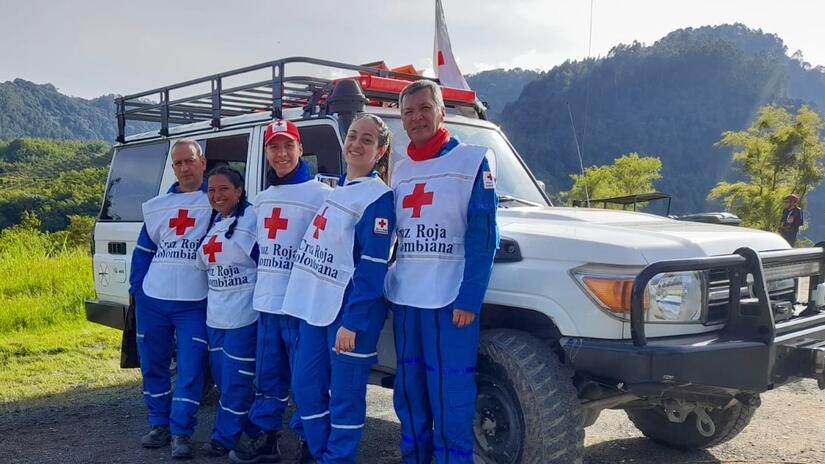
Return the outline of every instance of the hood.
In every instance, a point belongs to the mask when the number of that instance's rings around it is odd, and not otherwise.
[[[643,266],[653,262],[670,259],[730,254],[740,247],[750,247],[758,251],[789,249],[788,243],[777,234],[746,228],[676,220],[650,214],[602,209],[550,207],[513,207],[498,209],[497,220],[501,235],[518,241],[524,258],[544,259],[637,266]]]

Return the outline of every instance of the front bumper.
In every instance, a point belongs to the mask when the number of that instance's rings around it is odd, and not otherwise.
[[[752,392],[762,392],[798,378],[817,378],[816,352],[825,353],[825,313],[810,318],[805,327],[797,327],[798,330],[783,331],[776,342],[768,344],[760,340],[749,340],[720,338],[720,333],[650,339],[645,346],[636,347],[632,341],[567,338],[562,340],[562,345],[570,362],[576,371],[601,382],[628,387],[643,385],[660,384],[662,389],[693,385]],[[776,327],[779,332],[789,324],[803,322],[795,320]],[[814,348],[818,341],[819,351]]]
[[[86,320],[117,329],[123,330],[125,324],[126,306],[118,303],[96,300],[86,300],[85,304]]]

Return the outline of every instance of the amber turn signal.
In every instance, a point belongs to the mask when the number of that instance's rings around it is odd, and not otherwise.
[[[581,280],[594,297],[599,300],[603,306],[613,312],[626,314],[630,312],[632,287],[634,280],[600,277],[586,276]]]

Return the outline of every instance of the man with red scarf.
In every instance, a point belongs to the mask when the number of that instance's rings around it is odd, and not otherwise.
[[[476,394],[474,378],[479,339],[479,317],[498,242],[495,184],[487,159],[489,148],[463,144],[444,127],[445,109],[440,87],[432,81],[421,80],[408,85],[401,93],[399,101],[404,129],[411,140],[408,150],[409,158],[396,163],[392,176],[392,187],[395,191],[398,245],[396,259],[386,278],[386,295],[392,306],[397,359],[394,405],[402,427],[402,452],[404,463],[430,463],[434,454],[439,463],[471,463],[473,459],[473,424]]]

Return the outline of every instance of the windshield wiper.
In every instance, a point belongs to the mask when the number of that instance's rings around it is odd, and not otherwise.
[[[510,195],[502,194],[498,194],[499,203],[511,202],[515,202],[523,204],[529,206],[542,206],[541,204],[526,200],[516,197]]]

